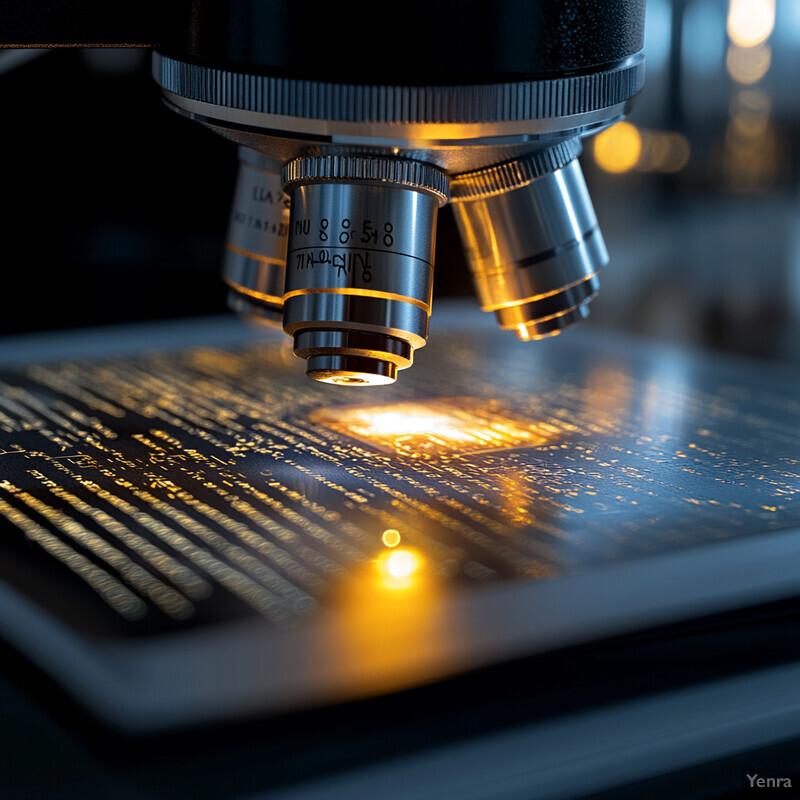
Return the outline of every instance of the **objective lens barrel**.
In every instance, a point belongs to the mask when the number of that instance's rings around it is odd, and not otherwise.
[[[289,222],[289,201],[283,193],[278,167],[266,157],[248,148],[240,147],[238,173],[229,223],[223,265],[223,278],[229,287],[228,306],[243,317],[270,324],[280,324],[282,320],[286,254]]]
[[[298,159],[284,167],[285,190],[292,196],[284,306],[284,330],[294,338],[294,353],[308,361],[306,374],[318,381],[348,385],[374,385],[394,382],[398,370],[411,366],[414,351],[426,344],[431,305],[437,213],[447,199],[447,179],[443,172],[427,164],[390,158],[334,155]]]
[[[522,340],[537,339],[555,335],[588,315],[588,305],[599,289],[598,272],[608,261],[608,255],[577,158],[581,148],[580,140],[571,140],[544,151],[484,169],[455,176],[451,180],[453,208],[481,306],[485,311],[493,311],[502,329],[513,329]]]

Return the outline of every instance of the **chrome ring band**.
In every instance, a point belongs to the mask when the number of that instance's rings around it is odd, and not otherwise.
[[[451,201],[455,203],[504,193],[525,186],[542,177],[566,166],[582,153],[582,141],[575,137],[547,149],[534,152],[522,157],[481,169],[450,177]]]
[[[443,124],[464,124],[518,121],[570,116],[607,108],[629,100],[642,88],[644,81],[644,56],[640,53],[607,70],[584,75],[514,82],[473,85],[430,86],[393,86],[342,84],[243,73],[186,63],[154,52],[153,76],[161,88],[176,95],[201,102],[273,115],[322,120],[374,123]]]
[[[402,188],[417,189],[431,193],[435,196],[440,207],[449,200],[448,179],[444,172],[430,164],[404,159],[354,155],[325,155],[295,159],[284,166],[281,173],[284,192],[289,195],[296,186],[332,181],[365,182],[398,186]]]

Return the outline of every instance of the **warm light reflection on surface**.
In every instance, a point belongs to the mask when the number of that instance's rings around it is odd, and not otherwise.
[[[329,660],[335,670],[339,665],[345,670],[358,692],[386,691],[427,678],[422,665],[426,660],[426,655],[441,650],[447,643],[451,631],[443,617],[442,603],[444,599],[442,588],[425,567],[421,556],[417,551],[393,550],[382,555],[367,567],[350,575],[340,584],[338,597],[332,599],[336,613],[331,617],[334,629],[331,633]],[[394,577],[389,570],[396,569],[399,573],[406,572],[413,563],[417,569],[404,577]]]
[[[468,398],[457,398],[449,400],[441,399],[424,403],[404,403],[382,406],[321,409],[310,416],[314,422],[387,449],[394,453],[419,458],[529,446],[538,446],[551,442],[559,432],[554,426],[521,418],[491,400]]]
[[[592,408],[597,421],[602,421],[607,428],[617,428],[626,416],[630,414],[634,385],[632,377],[623,363],[608,362],[591,368],[587,373],[583,390],[584,400],[588,407]]]
[[[420,562],[418,558],[413,552],[406,550],[393,550],[382,555],[378,560],[378,570],[383,577],[386,588],[393,589],[405,589],[411,586],[413,577],[420,567]]]
[[[775,23],[775,0],[730,0],[727,21],[727,32],[732,42],[740,47],[747,48],[756,46],[766,41],[772,33]]]
[[[444,435],[450,435],[454,426],[454,420],[446,415],[438,414],[423,407],[416,406],[405,411],[384,411],[378,410],[367,412],[362,416],[366,425],[365,434],[370,435],[386,436],[399,435],[414,435],[440,433]]]
[[[536,334],[532,333],[533,325],[520,324],[516,326],[516,331],[518,338],[524,341],[539,340],[550,338],[560,335],[562,331],[558,329],[552,331],[544,334]]]

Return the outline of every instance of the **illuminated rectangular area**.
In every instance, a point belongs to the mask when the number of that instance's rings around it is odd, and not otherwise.
[[[357,406],[337,408],[325,408],[311,413],[310,420],[396,454],[416,458],[429,458],[543,445],[554,440],[560,432],[559,427],[550,423],[532,421],[509,411],[496,401],[467,398],[441,399],[424,402],[406,402],[377,406]]]

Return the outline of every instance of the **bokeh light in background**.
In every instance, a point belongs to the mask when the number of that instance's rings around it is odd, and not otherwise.
[[[635,126],[628,122],[620,122],[596,136],[594,143],[594,156],[599,166],[606,171],[612,173],[621,173],[632,169],[638,162],[642,148],[641,135]]]
[[[419,566],[418,557],[413,553],[406,550],[393,550],[378,562],[385,576],[399,582],[407,581],[417,570]],[[397,584],[391,584],[392,588],[397,588]]]
[[[800,362],[800,67],[800,0],[648,0],[645,35],[646,85],[624,121],[586,141],[585,171],[612,260],[601,276],[602,288],[588,324],[603,324],[659,338],[761,358]]]
[[[770,118],[771,102],[769,97],[764,91],[741,90],[731,100],[730,120],[726,132],[724,154],[724,170],[729,187],[736,191],[766,191],[778,178],[780,146],[776,132]]]
[[[777,176],[780,144],[770,119],[771,101],[767,92],[742,89],[735,94],[730,105],[730,118],[726,129],[723,168],[727,184],[735,191],[765,191],[773,184]],[[768,73],[772,60],[772,51],[768,41],[775,27],[776,8],[774,0],[729,0],[726,29],[730,40],[726,58],[727,72],[734,82],[748,86],[759,83]]]
[[[594,157],[599,167],[608,173],[622,173],[634,169],[646,172],[676,172],[686,167],[690,159],[691,149],[686,137],[679,133],[640,129],[628,122],[620,122],[597,135],[594,141]]]
[[[752,84],[761,80],[769,70],[771,63],[771,48],[766,44],[761,44],[755,47],[742,47],[732,43],[728,49],[726,59],[726,66],[729,74],[734,81],[744,84]]]
[[[775,27],[775,0],[729,0],[729,9],[727,19],[727,32],[732,44],[744,48],[750,48],[766,42]]]
[[[771,49],[767,42],[775,27],[775,0],[729,0],[729,6],[726,29],[730,40],[726,60],[726,66],[729,74],[734,81],[744,84],[752,84],[761,80],[769,70],[772,56]]]

